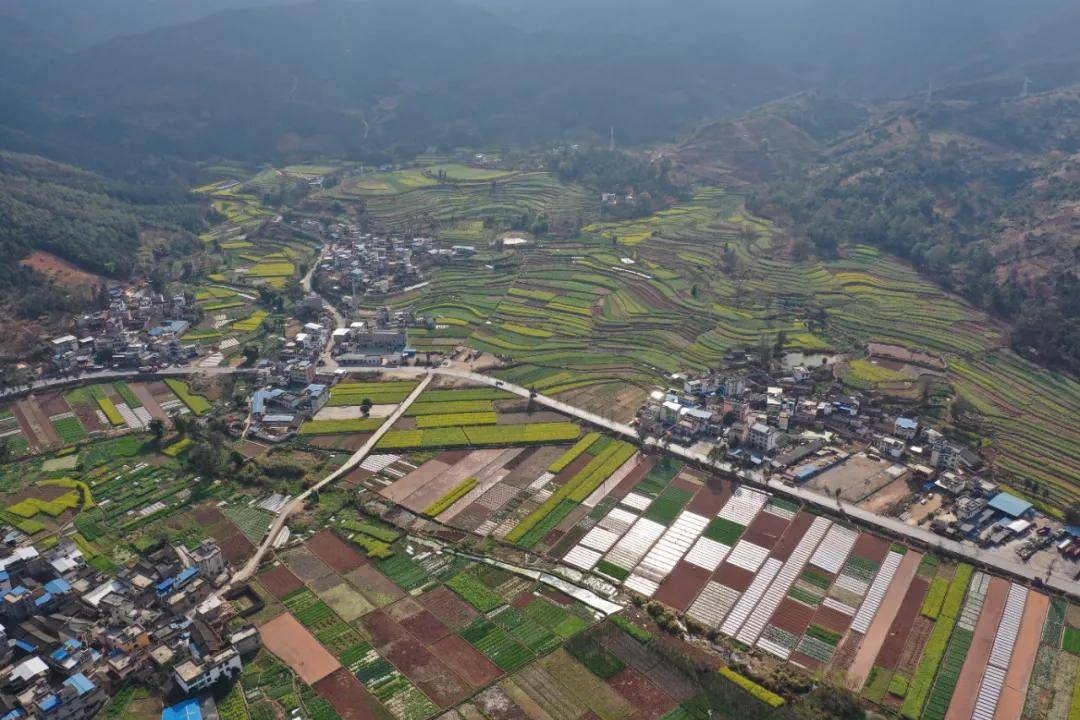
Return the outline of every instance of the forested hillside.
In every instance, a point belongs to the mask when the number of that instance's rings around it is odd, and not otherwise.
[[[6,261],[0,265],[0,295],[10,295],[13,289],[41,285],[33,272],[19,262],[35,250],[44,250],[72,263],[84,270],[115,279],[129,277],[137,261],[141,229],[150,227],[197,230],[201,222],[202,210],[186,201],[186,195],[162,189],[127,185],[108,180],[83,170],[35,156],[0,152],[0,253]]]
[[[796,239],[796,252],[834,256],[850,244],[869,243],[907,259],[932,279],[1013,324],[1013,345],[1052,366],[1080,371],[1080,283],[1077,278],[1080,247],[1075,238],[1080,212],[1080,88],[1074,88],[1001,102],[951,101],[878,106],[874,119],[856,132],[816,152],[814,159],[779,174],[782,178],[751,194],[751,208],[785,222]]]

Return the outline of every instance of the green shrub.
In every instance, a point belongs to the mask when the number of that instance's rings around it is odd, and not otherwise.
[[[719,673],[724,677],[737,685],[759,700],[774,708],[777,708],[785,704],[785,700],[780,696],[772,692],[728,667],[720,668]]]
[[[613,624],[642,644],[648,643],[652,638],[652,634],[632,623],[627,619],[620,615],[612,615],[610,618]]]

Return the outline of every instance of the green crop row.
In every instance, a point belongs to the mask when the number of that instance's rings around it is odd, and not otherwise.
[[[951,636],[973,573],[973,567],[966,564],[960,564],[950,584],[941,608],[938,619],[928,639],[920,662],[908,686],[907,694],[901,710],[902,717],[912,720],[919,720],[930,694],[937,673]]]
[[[925,598],[921,610],[921,614],[930,619],[937,619],[941,610],[949,585],[949,581],[942,577],[935,577],[932,581]]]
[[[425,394],[420,401],[415,403],[408,408],[405,414],[409,416],[441,415],[450,414],[487,412],[494,411],[493,400],[465,400],[438,402],[429,402]]]
[[[482,412],[469,412],[432,415],[423,415],[416,418],[417,428],[422,429],[449,427],[457,427],[487,425],[495,425],[498,421],[497,414],[493,411],[486,411]]]
[[[588,449],[601,437],[600,433],[594,432],[590,432],[583,437],[561,456],[550,465],[548,471],[554,473],[559,473],[567,466]]]
[[[202,415],[208,412],[212,407],[209,401],[203,396],[192,393],[187,383],[177,379],[167,378],[165,382],[175,395],[196,415]]]
[[[750,679],[733,670],[729,667],[723,667],[718,671],[721,675],[741,688],[757,699],[774,708],[777,708],[785,704],[784,698],[772,692]]]
[[[307,421],[300,429],[300,435],[321,435],[374,432],[383,424],[383,418],[352,418],[350,419],[318,420]]]
[[[424,514],[429,516],[435,518],[448,509],[456,502],[463,497],[477,485],[478,481],[473,477],[469,477],[461,482],[425,509]]]
[[[550,422],[519,425],[432,428],[421,430],[397,430],[388,432],[378,444],[379,449],[400,449],[458,447],[477,445],[506,445],[562,442],[576,439],[580,434],[580,428],[572,422]]]
[[[511,542],[519,542],[533,527],[537,525],[563,501],[568,500],[579,503],[584,500],[605,480],[632,456],[636,450],[634,446],[621,441],[612,443],[591,461],[576,475],[552,494],[541,506],[527,516],[507,534],[506,539]]]

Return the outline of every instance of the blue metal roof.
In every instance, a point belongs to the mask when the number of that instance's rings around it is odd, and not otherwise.
[[[917,428],[918,422],[914,419],[905,418],[901,417],[896,419],[895,424],[898,427],[909,429],[913,429]]]
[[[73,675],[64,681],[64,685],[74,688],[78,695],[82,695],[92,691],[96,688],[96,685],[81,672]]]
[[[54,694],[52,694],[40,701],[39,705],[44,712],[48,712],[54,709],[60,705],[60,700],[58,696]]]
[[[65,594],[71,591],[71,585],[66,581],[61,578],[57,578],[46,583],[44,587],[45,587],[47,591],[55,595],[60,594]]]
[[[987,503],[990,508],[1004,513],[1013,517],[1018,517],[1023,515],[1033,508],[1031,503],[1007,492],[1001,492]]]
[[[191,566],[180,572],[176,577],[175,581],[177,586],[182,585],[193,578],[198,574],[199,570],[198,566]]]
[[[196,697],[167,708],[163,711],[161,720],[202,720],[202,715],[200,702]]]
[[[23,711],[19,708],[15,708],[10,711],[6,714],[0,718],[0,720],[15,720],[23,716]]]
[[[16,639],[15,642],[16,647],[28,653],[36,652],[37,648],[36,645],[30,643],[22,639]]]
[[[35,600],[35,604],[37,607],[41,607],[47,604],[52,601],[53,597],[51,593],[46,592]]]

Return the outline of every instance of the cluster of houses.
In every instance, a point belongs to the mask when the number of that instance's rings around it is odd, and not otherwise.
[[[60,373],[99,369],[105,366],[120,368],[143,368],[174,363],[185,363],[199,354],[198,346],[193,343],[183,343],[182,338],[192,326],[199,321],[200,309],[182,294],[170,296],[155,292],[146,286],[135,289],[114,288],[108,291],[109,303],[105,309],[75,317],[72,333],[53,339],[50,346],[53,369]]]
[[[978,454],[955,443],[914,415],[887,413],[874,399],[849,395],[833,383],[830,368],[795,366],[778,377],[754,368],[711,372],[695,377],[671,376],[679,385],[654,392],[636,415],[641,434],[706,452],[715,460],[779,478],[793,485],[812,484],[817,490],[842,491],[830,478],[847,477],[854,489],[841,496],[856,503],[897,480],[909,489],[887,511],[904,519],[914,515],[908,511],[939,492],[941,500],[923,520],[938,534],[991,547],[1027,536],[1035,538],[1016,550],[1025,559],[1067,531],[1036,524],[1039,516],[1032,504],[998,488]],[[837,392],[821,394],[821,387],[835,388]],[[1080,557],[1080,541],[1075,554]]]
[[[134,566],[109,575],[88,564],[76,544],[66,540],[42,552],[22,533],[12,529],[0,549],[0,714],[6,720],[35,717],[74,720],[93,717],[117,688],[131,681],[162,688],[165,694],[187,695],[203,690],[220,679],[238,676],[244,659],[258,650],[261,640],[257,629],[234,621],[234,608],[214,591],[228,579],[228,567],[219,547],[208,539],[193,549],[162,547]]]
[[[387,307],[380,307],[373,317],[360,321],[355,321],[345,328],[339,328],[333,332],[331,340],[331,352],[340,364],[363,366],[393,366],[401,364],[403,359],[415,356],[415,351],[407,347],[407,329],[412,328],[434,329],[435,325],[433,318],[417,314],[410,308],[394,311]]]
[[[437,252],[432,252],[431,239],[420,237],[408,239],[394,236],[363,233],[354,224],[334,223],[328,229],[329,237],[319,270],[333,287],[335,294],[342,294],[347,302],[362,295],[382,295],[403,291],[424,282],[425,268]]]

